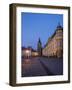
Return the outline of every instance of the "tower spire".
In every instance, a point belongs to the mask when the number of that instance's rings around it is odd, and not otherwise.
[[[42,44],[40,39],[39,37],[37,46],[37,50],[39,54],[40,57],[42,54]]]

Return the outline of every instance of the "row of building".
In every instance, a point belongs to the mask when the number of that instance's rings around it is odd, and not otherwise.
[[[54,33],[48,40],[42,49],[42,45],[40,44],[42,44],[40,40],[41,39],[39,39],[37,47],[38,47],[37,51],[33,49],[30,47],[26,48],[22,47],[22,56],[28,57],[26,56],[30,57],[28,56],[41,56],[54,57],[63,57],[63,27],[59,24],[56,28],[56,29]]]
[[[38,52],[30,47],[27,48],[23,47],[22,48],[22,57],[26,57],[35,56],[39,56]]]
[[[48,40],[46,44],[42,50],[42,52],[43,56],[47,56],[52,57],[50,56],[58,57],[62,57],[63,55],[63,27],[59,24],[56,29],[54,33]]]

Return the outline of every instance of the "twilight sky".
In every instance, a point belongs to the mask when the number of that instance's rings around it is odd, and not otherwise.
[[[41,39],[42,45],[43,47],[45,45],[48,39],[54,32],[55,31],[58,24],[58,23],[62,24],[60,25],[63,26],[63,15],[59,14],[46,14],[42,13],[44,14],[36,13],[28,13],[22,12],[21,15],[21,35],[22,33],[21,38],[22,46],[26,47],[30,46],[34,49],[37,49],[37,44],[39,37]]]

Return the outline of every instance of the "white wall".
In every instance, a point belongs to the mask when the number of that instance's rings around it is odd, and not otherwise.
[[[44,90],[44,89],[47,90],[72,90],[72,82],[71,83],[67,84],[59,84],[49,85],[35,86],[16,87],[12,87],[8,85],[9,79],[9,4],[12,3],[29,3],[33,4],[31,3],[37,4],[41,4],[56,5],[61,5],[70,6],[72,5],[72,0],[0,0],[0,90],[41,90],[39,89]],[[71,6],[71,11],[72,11],[72,7]],[[72,16],[72,12],[71,13],[71,18]],[[71,82],[72,80],[72,79],[71,77]],[[72,46],[72,41],[71,44]],[[71,74],[72,76],[72,71]],[[72,31],[71,32],[72,34]],[[72,39],[72,36],[71,37]],[[71,49],[72,51],[72,48]],[[71,63],[72,65],[72,62]],[[72,66],[71,67],[72,69]]]

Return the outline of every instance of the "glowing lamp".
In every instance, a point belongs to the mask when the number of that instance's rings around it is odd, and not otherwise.
[[[27,55],[30,51],[28,50],[26,50]]]

